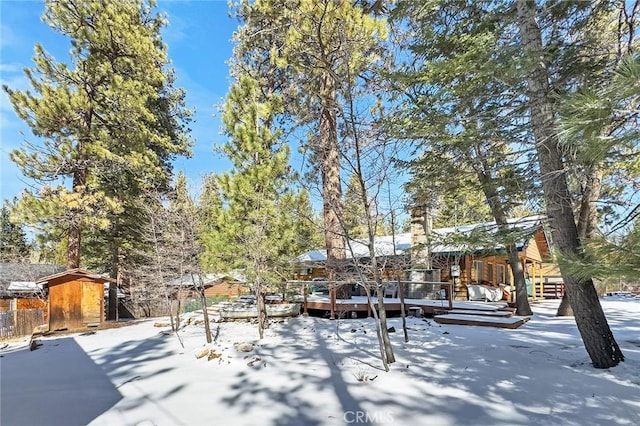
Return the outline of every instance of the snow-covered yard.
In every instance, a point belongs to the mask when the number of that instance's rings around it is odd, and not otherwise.
[[[408,318],[411,342],[404,344],[399,317],[389,320],[398,332],[392,334],[397,361],[388,374],[380,370],[373,320],[333,320],[299,317],[272,326],[264,340],[258,342],[256,326],[246,323],[211,323],[216,341],[211,347],[217,359],[195,358],[204,345],[204,325],[191,323],[180,331],[184,349],[175,335],[162,335],[163,328],[153,327],[159,320],[146,321],[126,327],[103,330],[92,334],[40,339],[42,346],[34,352],[15,344],[0,353],[1,408],[0,425],[13,425],[271,425],[333,425],[356,424],[437,425],[635,425],[640,423],[640,303],[631,299],[606,298],[602,301],[615,335],[628,360],[612,370],[593,370],[572,319],[554,317],[557,300],[534,304],[535,317],[517,330],[435,324],[432,320]],[[250,352],[239,352],[237,343],[251,343],[256,346]]]

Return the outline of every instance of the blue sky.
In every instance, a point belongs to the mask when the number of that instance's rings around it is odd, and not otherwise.
[[[214,144],[219,144],[225,140],[220,133],[220,122],[216,107],[226,95],[229,80],[226,62],[231,56],[233,47],[230,40],[238,22],[229,16],[227,2],[216,0],[184,1],[180,0],[159,0],[157,10],[168,14],[169,24],[163,31],[163,38],[169,49],[169,56],[176,71],[177,85],[187,90],[187,107],[195,110],[194,121],[190,126],[195,144],[192,157],[188,159],[179,158],[175,163],[175,171],[182,170],[189,178],[192,190],[197,191],[203,176],[208,173],[226,171],[231,164],[213,151]],[[35,43],[39,43],[59,61],[68,61],[69,40],[57,34],[40,20],[45,5],[40,1],[0,0],[0,83],[15,89],[27,89],[29,85],[23,71],[25,67],[31,68]],[[20,146],[25,139],[34,140],[30,130],[14,113],[5,93],[0,93],[0,171],[1,177],[0,198],[4,200],[18,195],[29,184],[8,157],[10,151]]]

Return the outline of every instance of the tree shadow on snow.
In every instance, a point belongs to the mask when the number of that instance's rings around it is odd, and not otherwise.
[[[263,417],[262,424],[288,425],[356,424],[511,425],[548,424],[578,424],[589,418],[593,424],[624,424],[638,415],[638,386],[617,379],[607,372],[591,368],[575,327],[568,327],[563,319],[544,319],[558,322],[552,333],[540,334],[549,327],[531,323],[517,330],[508,330],[460,326],[442,326],[416,319],[410,320],[410,342],[404,344],[402,332],[392,333],[392,339],[397,361],[388,373],[378,371],[377,344],[372,321],[342,321],[340,337],[326,325],[329,320],[297,318],[276,329],[282,343],[258,345],[255,354],[261,361],[240,374],[224,393],[222,402],[242,413],[274,412],[279,415],[270,421]],[[267,370],[277,368],[280,380],[274,382]],[[401,331],[400,319],[391,319],[388,324]]]

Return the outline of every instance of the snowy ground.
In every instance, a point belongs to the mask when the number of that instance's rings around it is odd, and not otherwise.
[[[627,361],[612,370],[593,370],[572,319],[554,317],[557,300],[534,304],[535,317],[517,330],[434,324],[434,321],[410,318],[410,343],[403,342],[400,319],[392,319],[389,325],[399,330],[392,335],[397,360],[388,374],[381,370],[372,320],[331,320],[299,317],[273,326],[262,341],[258,341],[255,326],[247,323],[211,323],[216,342],[211,347],[218,358],[210,360],[194,357],[204,346],[203,324],[189,325],[180,331],[184,349],[175,335],[163,335],[155,320],[90,334],[41,339],[42,346],[33,352],[15,343],[0,353],[0,425],[15,425],[245,425],[343,425],[347,424],[444,425],[635,425],[640,424],[640,302],[613,297],[602,299],[608,318]],[[248,353],[237,351],[235,343],[254,343],[256,348]]]

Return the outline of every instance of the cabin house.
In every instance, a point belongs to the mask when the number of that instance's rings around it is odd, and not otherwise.
[[[64,266],[44,264],[14,263],[0,263],[0,311],[32,309],[43,309],[46,311],[47,306],[45,290],[41,284],[37,284],[36,281],[45,276],[64,271]]]
[[[220,273],[216,274],[203,274],[201,277],[197,274],[186,274],[171,281],[170,285],[174,290],[177,297],[181,299],[192,297],[198,297],[198,289],[202,286],[206,298],[216,298],[214,297],[233,299],[249,292],[245,276],[237,272],[232,272],[227,274]]]
[[[551,262],[551,255],[548,238],[543,225],[544,218],[540,215],[509,220],[506,233],[499,231],[497,225],[492,222],[437,229],[433,231],[435,243],[432,249],[432,267],[441,271],[441,281],[454,281],[451,271],[457,264],[460,276],[456,278],[456,299],[470,299],[469,288],[472,286],[502,287],[506,294],[512,294],[514,282],[509,264],[505,243],[500,241],[511,240],[515,246],[527,280],[529,296],[536,297],[535,282],[543,282],[543,266]]]
[[[41,278],[36,282],[44,284],[48,290],[49,298],[49,330],[78,329],[103,324],[105,316],[104,304],[105,290],[105,284],[115,282],[113,279],[95,274],[83,269],[78,268],[54,274]]]
[[[412,227],[412,232],[389,236],[377,237],[374,244],[380,263],[384,265],[384,275],[388,277],[396,275],[407,281],[450,282],[454,284],[456,300],[468,300],[470,286],[484,286],[504,289],[505,295],[513,294],[513,283],[505,246],[501,241],[509,240],[514,242],[527,279],[532,283],[544,283],[543,266],[551,262],[549,243],[543,225],[544,219],[541,215],[508,220],[508,233],[499,232],[495,222],[434,229],[426,237],[422,224]],[[325,276],[326,250],[313,250],[295,258],[296,280],[306,280]],[[354,240],[347,245],[356,248],[346,254],[351,269],[357,264],[365,264],[370,259],[365,240]],[[530,296],[536,296],[533,284],[530,289]]]

